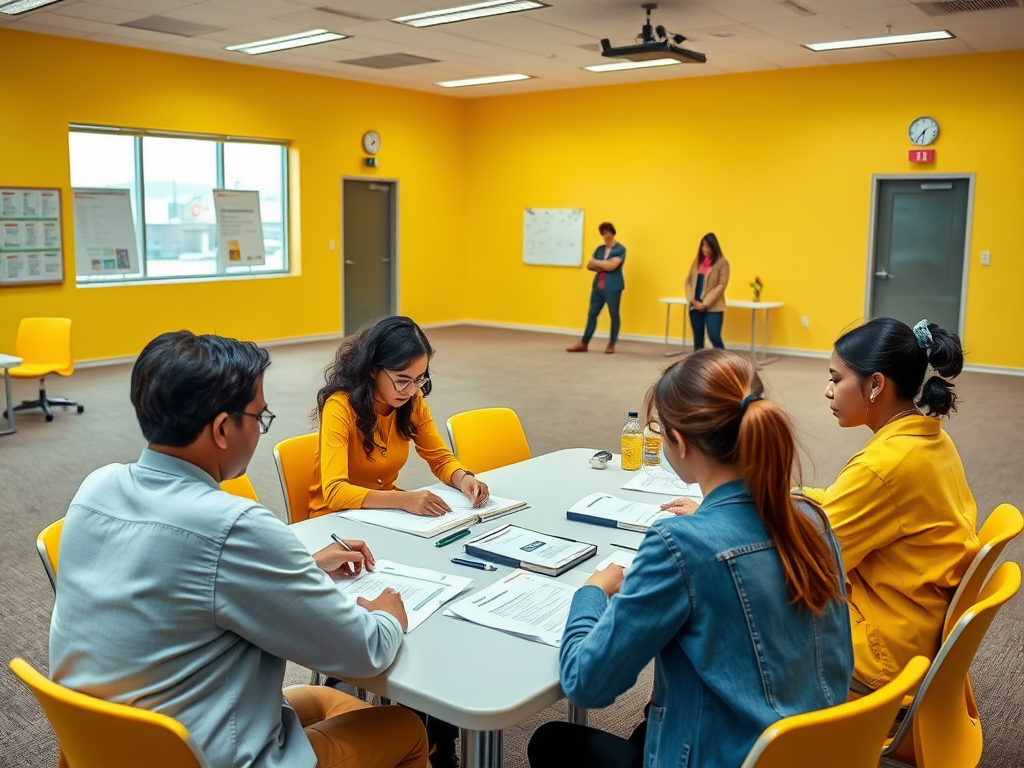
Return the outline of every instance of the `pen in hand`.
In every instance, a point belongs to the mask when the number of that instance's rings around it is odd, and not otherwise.
[[[331,538],[345,550],[349,552],[353,552],[351,547],[335,533],[330,533]],[[346,563],[351,574],[355,575],[356,571],[355,564],[350,561]]]

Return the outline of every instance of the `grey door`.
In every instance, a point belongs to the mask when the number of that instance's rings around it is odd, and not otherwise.
[[[349,335],[368,323],[394,313],[395,220],[396,219],[395,183],[345,179],[343,183],[343,237],[342,242],[344,302],[343,307],[343,334]]]
[[[969,193],[969,179],[957,179],[881,180],[878,189],[876,232],[874,248],[874,267],[870,315],[894,317],[912,325],[924,317],[956,333],[960,325]]]

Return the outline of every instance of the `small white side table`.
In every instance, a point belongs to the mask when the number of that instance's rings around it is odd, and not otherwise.
[[[4,375],[6,394],[6,400],[7,428],[0,431],[0,435],[7,435],[15,432],[15,419],[12,400],[11,380],[8,373],[8,369],[22,364],[22,358],[0,353],[0,366],[4,371]]]
[[[775,361],[777,357],[767,356],[767,342],[769,327],[769,310],[784,307],[784,302],[771,302],[735,300],[726,299],[727,308],[746,309],[751,310],[751,334],[750,353],[752,361],[759,367]],[[685,308],[688,304],[688,300],[684,297],[665,297],[658,300],[666,306],[665,357],[688,354],[691,350],[686,348],[686,339],[688,319],[688,312],[684,309],[682,340],[682,346],[674,349],[669,349],[669,335],[671,311],[673,305],[681,305]],[[760,349],[757,344],[758,311],[764,311],[764,324]]]

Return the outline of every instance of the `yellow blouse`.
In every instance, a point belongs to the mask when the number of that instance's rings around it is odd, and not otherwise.
[[[954,592],[980,545],[975,531],[977,511],[959,455],[937,419],[924,416],[909,416],[882,427],[844,467],[834,485],[826,489],[802,489],[822,505],[840,542],[847,579],[854,648],[855,678],[874,689],[892,680],[915,654],[934,658],[940,644],[944,616]]]
[[[360,508],[369,490],[395,490],[399,472],[408,459],[410,442],[402,437],[395,424],[397,411],[386,404],[375,403],[378,420],[374,451],[367,457],[353,411],[346,393],[337,392],[328,399],[321,415],[318,448],[315,455],[313,481],[310,491],[310,517],[318,516],[333,511]],[[442,482],[448,484],[456,471],[464,468],[447,447],[439,434],[427,404],[420,395],[413,399],[412,422],[416,430],[413,440],[418,454],[428,463],[433,474]]]

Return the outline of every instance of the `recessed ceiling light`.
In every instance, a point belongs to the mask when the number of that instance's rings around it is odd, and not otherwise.
[[[802,46],[817,52],[853,48],[881,46],[948,39],[955,38],[953,34],[945,30],[940,31],[895,35],[888,35],[877,37],[846,40],[830,42],[806,44]]]
[[[281,37],[256,41],[238,45],[226,47],[226,50],[241,52],[249,54],[260,54],[323,43],[343,39],[348,36],[330,32],[324,29],[316,29]]]
[[[433,84],[447,88],[452,88],[479,85],[517,81],[521,80],[532,79],[531,76],[517,73],[509,73],[475,78],[441,81],[436,82]]]
[[[415,27],[425,27],[462,21],[489,16],[526,11],[550,6],[535,0],[490,0],[492,1],[420,13],[395,18],[391,21]]]
[[[584,70],[595,72],[605,72],[627,70],[651,67],[658,67],[678,64],[683,63],[678,60],[671,58],[656,59],[643,61],[628,61],[612,63],[583,67]]]
[[[30,11],[40,7],[61,1],[59,0],[7,0],[7,2],[0,0],[0,12],[9,15],[16,15]]]

